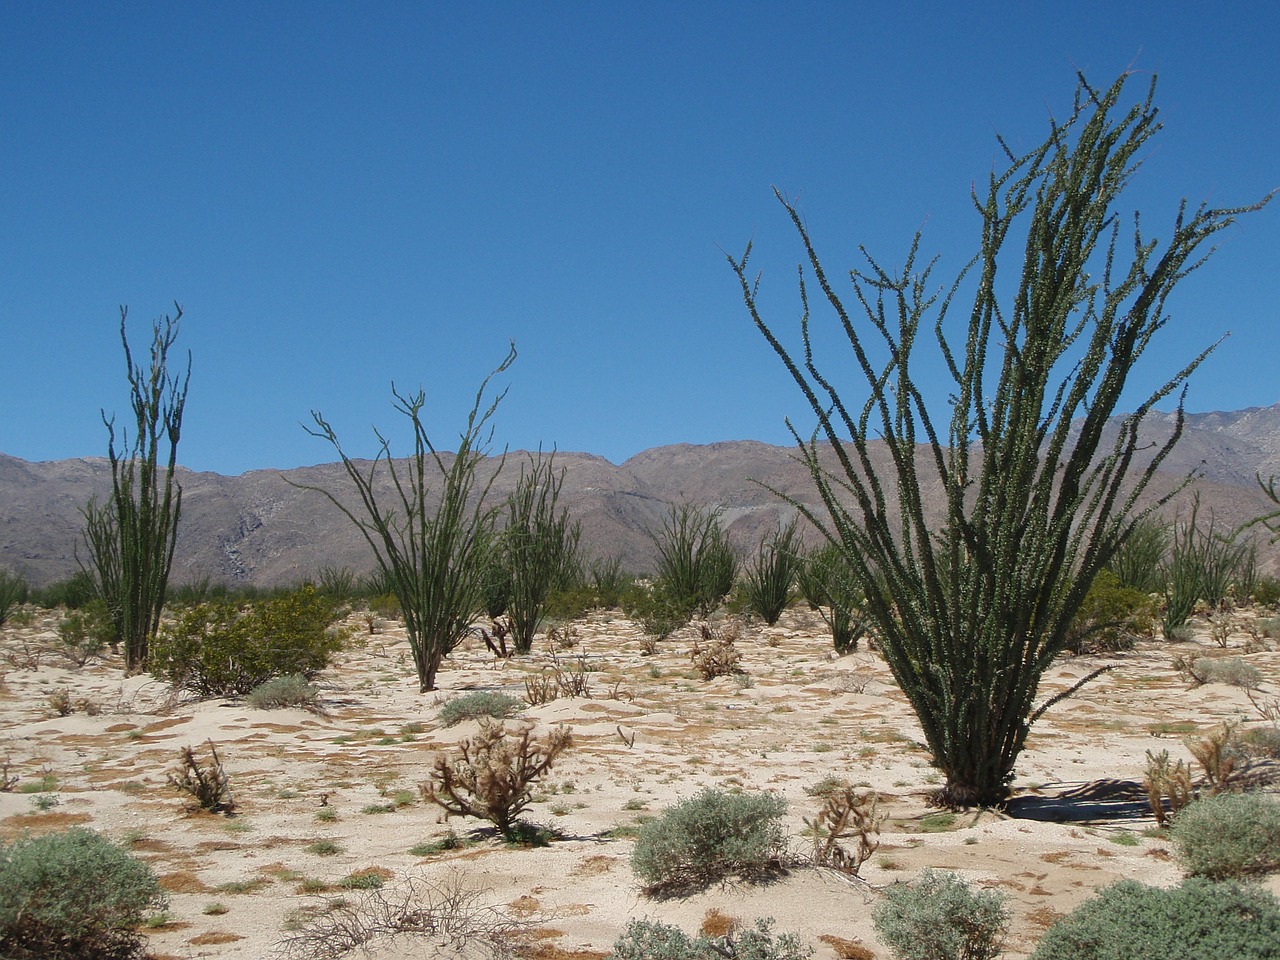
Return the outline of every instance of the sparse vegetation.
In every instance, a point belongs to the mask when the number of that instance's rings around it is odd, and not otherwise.
[[[506,719],[523,710],[526,706],[520,700],[505,694],[488,691],[475,691],[446,701],[440,708],[439,720],[446,728],[466,720],[474,720],[484,718],[501,720]]]

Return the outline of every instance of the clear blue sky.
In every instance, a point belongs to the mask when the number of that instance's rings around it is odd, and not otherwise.
[[[66,3],[9,0],[0,7],[0,451],[34,461],[105,453],[99,408],[127,413],[117,307],[126,303],[139,349],[154,318],[183,304],[181,343],[195,358],[180,461],[222,474],[331,461],[334,453],[300,427],[312,408],[325,412],[353,454],[372,454],[372,424],[403,439],[389,384],[426,389],[433,436],[449,448],[477,384],[514,339],[520,352],[497,423],[499,444],[594,452],[617,462],[656,444],[743,439],[788,442],[783,416],[803,416],[802,400],[749,321],[724,257],[753,238],[776,323],[795,322],[794,266],[801,253],[770,186],[798,197],[831,273],[857,264],[857,243],[897,265],[918,227],[943,279],[970,256],[978,226],[967,193],[999,157],[995,133],[1028,148],[1069,105],[1077,67],[1101,85],[1131,66],[1142,89],[1154,71],[1164,125],[1129,201],[1163,237],[1179,197],[1225,206],[1253,201],[1280,185],[1280,9],[1264,3],[507,3]],[[1228,329],[1233,334],[1192,382],[1189,410],[1233,409],[1277,403],[1280,201],[1222,235],[1215,259],[1176,295],[1162,345],[1149,354],[1152,381]]]

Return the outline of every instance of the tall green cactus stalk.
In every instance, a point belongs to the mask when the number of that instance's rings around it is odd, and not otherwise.
[[[126,333],[127,308],[122,307],[120,328],[135,424],[132,441],[125,430],[117,437],[115,417],[101,414],[109,436],[108,452],[112,476],[112,494],[106,503],[91,501],[83,511],[86,523],[83,537],[89,556],[86,568],[109,610],[115,642],[123,647],[127,672],[136,673],[146,669],[150,642],[158,628],[176,543],[183,490],[175,478],[177,452],[191,368],[189,352],[185,374],[176,378],[169,371],[169,353],[177,337],[182,310],[176,303],[174,316],[154,321],[149,366],[135,364]],[[161,450],[167,450],[167,460],[161,465]]]
[[[807,399],[818,426],[809,439],[792,429],[823,505],[818,511],[799,506],[843,552],[886,660],[919,719],[935,763],[946,779],[936,801],[952,808],[1002,803],[1031,726],[1062,694],[1036,705],[1040,678],[1061,649],[1093,579],[1144,514],[1135,504],[1181,434],[1181,399],[1173,435],[1139,464],[1139,426],[1155,403],[1179,391],[1209,351],[1194,358],[1106,433],[1134,365],[1166,321],[1165,302],[1177,283],[1204,261],[1201,245],[1252,207],[1221,209],[1179,207],[1162,252],[1134,216],[1131,241],[1123,241],[1115,203],[1138,170],[1140,153],[1159,129],[1152,84],[1145,98],[1127,110],[1121,106],[1124,75],[1106,89],[1094,89],[1080,76],[1072,112],[1030,153],[1016,157],[1001,139],[1009,164],[972,195],[981,223],[981,249],[952,285],[940,290],[931,278],[933,264],[917,264],[918,235],[900,273],[891,273],[867,255],[868,269],[851,271],[853,302],[847,306],[822,267],[800,212],[778,193],[803,245],[808,268],[800,267],[802,354],[788,349],[761,317],[757,278],[747,275],[751,247],[732,263],[751,317]],[[838,391],[834,374],[819,367],[811,342],[808,272],[851,348],[850,361],[865,394],[848,403]],[[930,323],[950,380],[949,427],[934,420],[912,363],[925,320]],[[926,490],[940,481],[946,520],[940,531],[926,525]],[[959,338],[949,332],[948,311],[963,289],[974,296]],[[888,477],[876,476],[873,447],[878,438],[892,462]]]

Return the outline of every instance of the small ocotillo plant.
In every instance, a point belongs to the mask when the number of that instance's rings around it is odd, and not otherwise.
[[[80,565],[91,577],[111,616],[115,643],[123,647],[127,672],[135,673],[146,669],[150,642],[158,627],[173,559],[183,492],[175,477],[178,448],[192,362],[188,354],[185,374],[176,375],[169,369],[169,355],[177,336],[182,309],[175,303],[175,316],[154,321],[149,366],[135,364],[126,331],[127,308],[121,307],[120,336],[124,350],[135,425],[132,439],[125,430],[117,437],[115,417],[101,413],[109,438],[108,449],[112,478],[112,494],[104,504],[92,499],[83,512],[85,523],[83,538],[89,559]],[[160,460],[162,450],[168,454],[163,465]]]
[[[503,461],[485,481],[477,475],[493,433],[490,422],[506,391],[484,407],[484,396],[491,380],[509,368],[517,355],[513,344],[503,362],[480,384],[454,456],[450,460],[433,445],[422,419],[426,393],[404,395],[391,386],[396,409],[411,421],[415,449],[406,463],[393,460],[387,438],[375,429],[380,451],[367,469],[346,455],[332,426],[316,411],[311,412],[315,425],[308,432],[329,442],[336,450],[360,501],[356,509],[350,509],[329,490],[307,485],[297,486],[322,494],[356,526],[372,550],[382,575],[392,586],[403,615],[421,692],[434,691],[436,676],[445,656],[465,638],[470,625],[484,607],[484,569],[496,508],[486,501]],[[388,495],[378,473],[384,467],[394,495]]]
[[[749,609],[772,627],[776,623],[792,598],[801,559],[799,552],[798,522],[793,519],[787,526],[779,527],[759,544],[756,555],[745,571],[745,586]]]
[[[720,524],[720,510],[702,509],[689,504],[672,505],[660,532],[651,535],[658,552],[656,587],[679,612],[685,623],[695,614],[705,617],[715,610],[732,589],[737,569],[737,559]]]
[[[810,606],[817,610],[831,632],[835,649],[840,655],[854,651],[865,630],[865,616],[862,611],[865,603],[851,575],[847,573],[841,550],[833,544],[824,544],[803,558],[798,570],[798,583],[800,591]]]
[[[580,528],[558,504],[565,472],[555,472],[553,455],[531,457],[506,505],[507,523],[498,539],[501,559],[498,566],[506,575],[508,584],[506,609],[510,621],[512,638],[516,653],[528,653],[552,591],[576,565]]]
[[[1009,164],[972,193],[981,231],[978,251],[956,280],[939,291],[930,265],[917,263],[918,236],[900,270],[891,272],[874,259],[851,274],[852,298],[836,290],[814,248],[804,216],[777,192],[802,246],[800,344],[788,347],[760,313],[759,278],[749,274],[751,247],[730,262],[751,318],[798,385],[817,424],[811,436],[792,430],[821,501],[820,509],[789,498],[840,550],[860,590],[881,651],[919,720],[934,761],[947,779],[936,801],[954,807],[1001,803],[1031,727],[1055,699],[1036,704],[1041,675],[1061,649],[1091,583],[1140,519],[1137,501],[1181,435],[1181,403],[1171,435],[1139,466],[1140,426],[1154,404],[1180,391],[1208,351],[1193,359],[1143,400],[1125,393],[1130,373],[1167,319],[1164,305],[1178,282],[1203,262],[1202,245],[1249,209],[1178,208],[1162,251],[1135,216],[1132,237],[1121,240],[1118,204],[1159,126],[1152,88],[1130,108],[1122,107],[1128,75],[1099,90],[1079,77],[1072,109],[1037,147],[1019,157],[1002,141]],[[852,353],[858,397],[821,367],[811,336],[810,276]],[[931,327],[948,381],[945,423],[926,396],[918,355]],[[950,306],[972,291],[959,333],[949,331]],[[1138,404],[1110,430],[1121,399]],[[932,522],[934,503],[946,505],[941,529]]]

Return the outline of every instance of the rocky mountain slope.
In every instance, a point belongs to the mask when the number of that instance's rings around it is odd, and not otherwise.
[[[591,454],[558,453],[555,462],[566,471],[562,500],[582,525],[584,547],[591,556],[620,556],[627,570],[646,571],[654,551],[647,532],[659,528],[670,504],[684,501],[721,507],[731,537],[744,550],[752,548],[766,530],[795,512],[768,488],[810,504],[815,501],[806,469],[794,460],[793,450],[748,440],[697,446],[681,444],[645,450],[618,466]],[[298,581],[327,565],[363,573],[372,569],[371,554],[357,531],[324,497],[303,487],[319,487],[346,496],[350,485],[339,463],[283,471],[261,470],[234,476],[182,471],[183,514],[173,582],[201,581],[267,586]],[[0,567],[20,573],[36,586],[66,577],[76,570],[75,552],[85,503],[110,491],[108,462],[91,458],[32,463],[0,454]],[[1254,479],[1280,474],[1280,406],[1189,415],[1182,440],[1164,466],[1152,493],[1165,492],[1192,470],[1202,477],[1193,487],[1222,523],[1234,526],[1263,512],[1270,506]],[[499,499],[512,489],[528,454],[510,452],[492,490]],[[1173,427],[1170,414],[1152,415],[1146,434],[1155,443]],[[1189,495],[1185,492],[1165,511],[1169,516],[1188,507]],[[1276,551],[1267,545],[1267,564],[1277,565]]]

